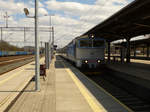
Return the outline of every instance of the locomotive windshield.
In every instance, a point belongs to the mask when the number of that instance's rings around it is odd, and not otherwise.
[[[88,40],[80,40],[80,47],[92,47],[92,41]]]
[[[86,39],[84,40],[80,40],[79,42],[79,46],[82,47],[103,47],[104,45],[104,40],[98,40],[92,39],[94,40],[90,39]]]

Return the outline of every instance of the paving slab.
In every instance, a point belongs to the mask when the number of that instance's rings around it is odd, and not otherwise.
[[[75,68],[66,62],[61,58],[58,56],[56,56],[56,60],[54,59],[51,64],[49,70],[47,70],[47,76],[45,81],[41,78],[40,83],[41,81],[41,91],[37,92],[33,91],[34,86],[34,82],[32,80],[30,83],[22,93],[17,99],[7,110],[7,111],[12,112],[128,112],[125,108],[114,100],[103,91],[100,89],[89,80],[80,72]],[[98,101],[91,91],[92,87],[96,91],[98,96],[101,101]],[[86,85],[84,84],[88,84],[88,88]]]
[[[33,77],[34,75],[34,62],[32,62],[28,64],[11,71],[4,74],[0,76],[0,112],[4,111],[9,105],[16,97],[24,88],[29,82]],[[42,58],[41,61],[42,64],[44,62],[44,58]]]

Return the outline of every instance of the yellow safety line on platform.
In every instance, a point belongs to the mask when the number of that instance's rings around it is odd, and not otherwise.
[[[74,75],[70,69],[65,69],[69,74],[72,79],[75,83],[84,97],[94,112],[104,112],[104,109],[100,108],[99,104],[98,106],[97,104],[93,99],[87,92],[87,90],[81,85],[81,81],[80,83],[79,81],[75,75]],[[66,68],[66,67],[65,63],[62,62],[65,68]]]
[[[121,105],[127,110],[130,112],[135,112],[129,108],[121,102],[116,98],[109,93],[104,89],[97,84],[92,80],[90,79],[82,73],[88,80],[94,84],[100,89],[108,95],[110,96],[117,102]],[[65,67],[67,66],[63,63]],[[81,73],[80,70],[79,72]],[[69,69],[69,71],[70,71],[70,70]],[[74,76],[74,75],[73,74],[73,76]]]
[[[117,102],[121,105],[127,110],[130,112],[135,112],[129,108],[121,102],[116,98],[109,93],[104,89],[92,80],[87,77],[87,79],[93,83],[94,84],[100,89],[108,95],[110,96]],[[85,74],[84,76],[86,77]]]

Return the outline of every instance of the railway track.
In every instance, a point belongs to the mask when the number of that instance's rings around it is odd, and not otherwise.
[[[27,56],[21,57],[23,56],[19,57],[17,56],[16,58],[15,56],[13,60],[11,56],[11,59],[10,57],[6,59],[6,57],[3,62],[1,58],[0,65],[0,75],[3,75],[5,73],[15,69],[24,65],[28,63],[29,63],[35,59],[33,57],[35,56]]]
[[[3,62],[1,59],[0,63],[0,67],[2,65],[4,65],[18,61],[25,60],[26,59],[30,59],[34,57],[35,56],[28,56],[19,58],[4,60]]]
[[[88,69],[81,69],[79,70],[89,78],[92,80],[98,85],[104,89],[114,97],[120,101],[122,103],[128,107],[133,111],[130,112],[150,112],[150,102],[144,100],[140,97],[137,96],[129,91],[125,89],[120,86],[119,85],[121,81],[122,83],[123,81],[124,85],[128,83],[128,82],[120,80],[119,78],[115,77],[110,73],[106,72],[108,71],[106,67],[101,67],[103,68],[99,68],[95,70],[92,70],[92,71]],[[75,67],[70,61],[68,62],[73,65]],[[64,59],[67,61],[69,60]],[[143,94],[144,96],[144,93]]]
[[[150,103],[140,98],[135,95],[131,94],[130,92],[119,87],[117,85],[113,83],[114,81],[117,82],[117,80],[113,77],[111,77],[105,73],[105,74],[100,73],[102,74],[100,75],[86,75],[100,86],[103,88],[113,96],[116,98],[121,102],[127,106],[132,110],[134,111],[132,112],[150,112]],[[83,70],[82,72],[84,73]],[[144,93],[143,94],[144,96]]]
[[[5,56],[1,57],[0,58],[0,62],[4,61],[8,61],[9,60],[22,58],[27,57],[34,56],[32,55],[20,55],[16,56],[7,56],[3,57]]]

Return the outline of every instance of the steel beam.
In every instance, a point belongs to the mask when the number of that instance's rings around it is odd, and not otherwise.
[[[110,62],[110,42],[108,42],[108,49],[107,47],[108,51],[107,50],[108,53],[108,62]]]
[[[127,44],[127,49],[126,60],[127,58],[126,62],[129,63],[130,63],[130,38],[126,38]]]
[[[150,48],[149,50],[150,45],[148,43],[147,45],[147,56],[148,58],[150,53],[149,52]]]

